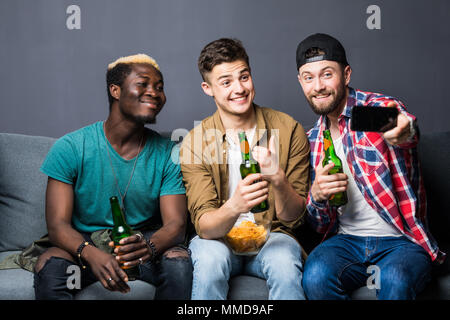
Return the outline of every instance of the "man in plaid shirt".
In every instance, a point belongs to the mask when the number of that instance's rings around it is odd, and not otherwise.
[[[432,261],[442,262],[444,254],[440,252],[426,225],[426,198],[416,150],[418,135],[415,117],[407,112],[404,105],[393,97],[356,90],[349,87],[351,72],[344,49],[337,39],[325,34],[314,34],[303,40],[297,47],[297,60],[298,78],[306,98],[315,113],[320,115],[318,122],[308,133],[311,149],[311,187],[307,202],[307,220],[319,232],[332,237],[323,242],[312,251],[306,262],[302,284],[308,299],[349,299],[350,292],[369,283],[370,270],[379,270],[375,274],[375,286],[378,299],[414,299],[430,279]],[[396,127],[384,133],[374,132],[358,132],[350,130],[350,119],[352,107],[357,105],[371,107],[396,107],[399,111]],[[333,163],[322,167],[323,152],[323,133],[324,129],[330,129],[336,152],[342,161],[344,173],[328,175]],[[347,191],[348,203],[338,208],[329,206],[328,200],[333,194]]]

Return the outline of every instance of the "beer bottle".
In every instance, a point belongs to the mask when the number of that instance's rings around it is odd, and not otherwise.
[[[113,218],[114,226],[112,229],[112,239],[114,243],[114,249],[120,246],[120,240],[127,237],[132,236],[133,232],[132,228],[128,225],[126,221],[122,210],[119,204],[118,198],[115,196],[111,196],[110,201],[111,209]],[[119,264],[122,269],[127,273],[129,280],[135,280],[139,274],[139,270],[137,266],[127,266],[120,260]]]
[[[245,133],[246,132],[242,131],[238,133],[239,137],[241,152],[242,158],[242,162],[240,166],[240,172],[243,180],[247,175],[254,173],[259,173],[261,172],[259,164],[255,160],[251,158],[251,155],[248,141]],[[265,211],[269,209],[269,203],[265,200],[259,204],[255,206],[250,210],[252,213],[256,213]]]
[[[324,168],[328,163],[333,162],[334,166],[329,172],[329,174],[343,173],[343,168],[341,160],[336,154],[331,136],[330,130],[327,129],[323,131],[325,156],[322,164]],[[345,191],[332,195],[329,199],[329,205],[331,206],[338,207],[346,204],[348,200],[347,199],[347,194]]]

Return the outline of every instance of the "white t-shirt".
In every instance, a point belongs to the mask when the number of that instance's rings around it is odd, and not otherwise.
[[[357,186],[350,170],[344,154],[341,138],[333,140],[335,151],[338,156],[341,160],[343,165],[343,171],[348,177],[347,194],[348,200],[348,204],[339,208],[340,215],[338,216],[339,226],[338,234],[349,234],[357,236],[401,236],[401,233],[390,224],[383,220],[379,214],[367,203],[358,187]]]
[[[232,138],[227,135],[226,137],[228,144],[228,150],[227,155],[229,179],[228,192],[230,199],[235,191],[240,180],[242,180],[240,169],[240,165],[242,162],[242,157],[239,143],[235,143]],[[247,220],[251,221],[255,223],[254,214],[250,211],[246,213],[241,213],[235,224],[235,225],[239,225],[243,220]],[[248,142],[251,147],[253,139],[256,130],[256,126],[246,133]]]

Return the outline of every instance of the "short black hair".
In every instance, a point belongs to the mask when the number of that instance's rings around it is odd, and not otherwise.
[[[122,85],[127,76],[132,72],[132,66],[131,64],[119,63],[113,68],[108,70],[106,74],[106,79],[108,99],[110,110],[114,99],[110,92],[110,85],[114,84],[120,87],[122,87]]]

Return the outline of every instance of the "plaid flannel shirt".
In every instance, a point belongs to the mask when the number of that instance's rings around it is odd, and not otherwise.
[[[351,131],[350,126],[351,108],[356,105],[379,107],[383,107],[393,100],[396,104],[399,111],[411,120],[416,121],[415,117],[407,112],[402,102],[392,97],[374,93],[360,91],[350,88],[346,106],[338,120],[343,147],[347,162],[358,187],[368,204],[386,221],[392,225],[410,240],[424,248],[434,261],[442,262],[446,255],[439,251],[437,244],[428,230],[426,219],[426,196],[416,148],[418,141],[418,133],[403,145],[395,146],[386,143],[381,133],[375,132],[363,132]],[[315,201],[309,191],[307,203],[307,219],[315,228],[318,233],[325,233],[324,239],[327,235],[337,232],[337,208],[329,207],[327,202],[320,203]],[[315,169],[320,163],[321,154],[323,149],[323,131],[326,127],[326,116],[321,116],[313,128],[309,130],[307,134],[311,146],[310,163],[311,184],[315,178]]]

